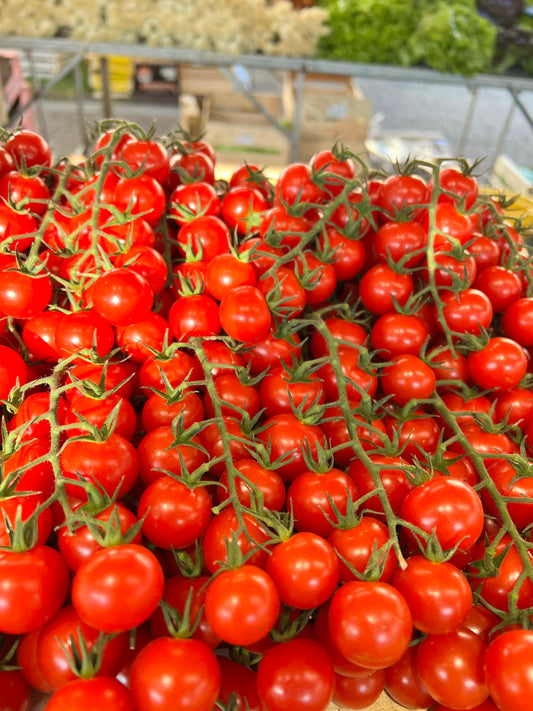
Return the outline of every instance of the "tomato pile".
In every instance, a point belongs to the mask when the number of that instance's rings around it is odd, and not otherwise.
[[[345,148],[318,152],[309,163],[291,163],[272,181],[256,166],[243,164],[226,180],[216,179],[216,155],[210,145],[177,132],[160,138],[128,122],[99,124],[91,153],[81,165],[53,157],[44,138],[26,130],[2,135],[0,149],[0,397],[2,401],[2,480],[0,486],[0,711],[27,710],[31,699],[47,694],[47,710],[154,711],[176,710],[322,711],[332,702],[350,709],[368,708],[384,692],[405,709],[527,711],[533,692],[533,414],[531,363],[533,340],[533,272],[525,227],[501,195],[486,195],[464,161],[411,162],[392,174],[375,173]]]

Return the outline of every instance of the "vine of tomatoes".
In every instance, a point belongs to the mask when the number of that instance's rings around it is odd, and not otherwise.
[[[0,397],[2,404],[0,510],[0,709],[26,710],[37,693],[48,695],[47,709],[108,707],[126,711],[192,710],[323,711],[332,701],[345,708],[368,708],[384,692],[405,708],[526,711],[533,693],[533,402],[531,369],[533,340],[533,269],[526,228],[502,195],[485,194],[464,160],[408,163],[391,176],[372,171],[344,147],[320,152],[307,163],[290,163],[273,182],[256,165],[241,165],[227,182],[216,178],[216,151],[178,131],[160,138],[129,122],[111,121],[97,126],[92,151],[81,164],[54,161],[46,140],[26,129],[0,136]]]

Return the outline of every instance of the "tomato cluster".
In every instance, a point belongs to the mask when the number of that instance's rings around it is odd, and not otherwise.
[[[93,150],[82,164],[54,160],[45,139],[25,129],[3,137],[0,149],[0,395],[3,409],[0,502],[0,711],[29,709],[30,695],[48,694],[47,710],[154,711],[173,710],[323,711],[332,701],[349,709],[368,708],[384,692],[405,709],[527,711],[533,692],[533,421],[531,361],[533,342],[533,269],[523,224],[506,213],[504,196],[480,194],[477,180],[462,161],[414,162],[392,175],[374,173],[345,148],[319,152],[307,163],[290,163],[273,182],[256,165],[242,165],[225,181],[216,179],[216,154],[209,144],[178,133],[160,138],[118,120],[98,127]]]

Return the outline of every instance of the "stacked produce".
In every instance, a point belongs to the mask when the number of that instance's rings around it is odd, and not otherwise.
[[[242,165],[227,182],[216,180],[216,157],[210,145],[178,133],[158,138],[127,122],[100,124],[92,154],[80,165],[53,159],[47,142],[28,130],[3,135],[1,153],[0,393],[3,403],[0,557],[1,709],[28,709],[30,693],[50,694],[46,709],[135,711],[237,709],[276,711],[322,711],[332,702],[351,709],[370,707],[384,691],[402,707],[439,710],[527,711],[533,691],[533,477],[530,470],[533,428],[530,355],[533,344],[533,274],[525,230],[502,196],[483,194],[464,161],[413,162],[392,175],[373,174],[359,158],[339,146],[284,168],[274,183],[256,166]]]

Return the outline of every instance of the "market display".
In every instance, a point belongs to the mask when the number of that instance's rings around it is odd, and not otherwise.
[[[480,189],[473,167],[458,159],[408,163],[389,175],[373,171],[347,147],[336,145],[305,163],[288,163],[273,180],[256,165],[243,164],[221,180],[213,146],[179,132],[160,137],[124,121],[106,121],[96,127],[91,154],[81,163],[53,156],[44,138],[28,130],[2,134],[0,150],[0,328],[0,397],[2,401],[2,479],[0,495],[0,711],[26,711],[39,693],[48,697],[46,710],[157,711],[176,710],[324,711],[332,703],[348,709],[370,708],[384,694],[404,708],[440,711],[528,711],[533,691],[533,517],[531,349],[533,345],[533,275],[526,214],[516,209],[516,199]]]

